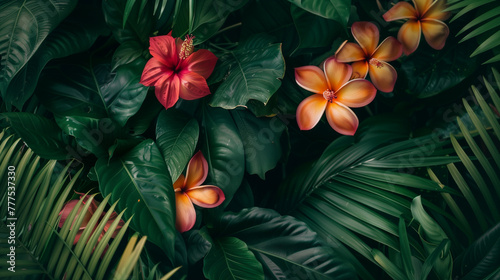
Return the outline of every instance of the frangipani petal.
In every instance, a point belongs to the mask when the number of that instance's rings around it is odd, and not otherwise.
[[[396,4],[383,15],[384,20],[388,22],[401,19],[416,19],[417,15],[417,13],[415,9],[410,3],[401,1]]]
[[[378,60],[387,61],[392,61],[397,59],[402,55],[403,49],[403,48],[400,42],[395,38],[391,36],[392,37],[387,37],[377,48],[372,56],[374,58]]]
[[[443,10],[447,8],[446,0],[435,0],[437,1],[433,2],[429,9],[426,12],[423,17],[425,19],[434,19],[442,21],[446,20],[450,17],[451,13],[449,12],[444,12]]]
[[[185,181],[185,177],[182,173],[176,181],[175,181],[173,185],[174,191],[179,191],[183,188]]]
[[[326,106],[328,102],[322,95],[318,94],[313,95],[308,97],[301,102],[298,107],[296,112],[296,116],[298,125],[301,130],[309,130],[313,128],[318,123],[322,116],[325,110]]]
[[[366,61],[360,61],[352,63],[352,72],[351,79],[355,79],[359,78],[363,79],[367,77],[366,76],[368,72],[368,62]]]
[[[335,56],[338,62],[346,63],[356,61],[364,60],[365,58],[365,54],[361,47],[357,44],[349,42],[344,42],[344,43],[337,51]]]
[[[319,67],[315,66],[304,66],[302,67],[295,68],[295,77],[297,84],[306,90],[312,92],[321,94],[328,89],[328,85],[323,71]]]
[[[444,46],[447,38],[449,34],[449,29],[446,24],[441,21],[437,20],[429,19],[431,20],[424,20],[421,22],[423,34],[425,39],[430,46],[435,49],[438,50],[442,49]]]
[[[398,40],[402,43],[404,54],[408,55],[414,52],[417,48],[419,44],[421,33],[421,26],[419,21],[414,20],[410,20],[406,22],[406,23],[402,25],[398,33]]]
[[[217,62],[218,58],[211,52],[205,49],[201,49],[191,54],[191,55],[181,62],[181,67],[180,67],[183,71],[187,71],[196,73],[200,75],[206,80],[212,73]]]
[[[186,193],[190,198],[193,203],[201,207],[208,208],[213,208],[219,206],[225,200],[225,196],[221,189],[215,186],[209,185],[205,185],[203,186],[198,186],[190,189]]]
[[[354,22],[351,28],[351,31],[355,39],[359,44],[366,54],[368,55],[372,55],[377,46],[379,42],[379,31],[376,25],[370,22]]]
[[[413,0],[414,4],[419,15],[423,15],[429,8],[433,2],[433,0]]]
[[[374,65],[370,64],[369,67],[370,68],[369,72],[370,78],[374,86],[379,90],[383,92],[392,92],[397,79],[397,73],[395,69],[389,64],[383,61],[378,61],[378,65]]]
[[[184,70],[177,74],[181,82],[180,92],[179,93],[179,97],[186,100],[193,100],[198,99],[210,94],[209,88],[205,78],[195,72],[191,72]]]
[[[350,79],[352,72],[352,68],[350,65],[339,62],[333,57],[329,57],[331,58],[326,59],[323,65],[324,70],[328,83],[329,87],[328,88],[334,91],[336,91],[346,83]]]
[[[354,79],[345,84],[337,93],[337,98],[335,101],[344,105],[355,108],[364,106],[370,103],[375,97],[377,92],[374,86],[369,81],[362,79]]]
[[[154,86],[159,80],[163,78],[165,79],[171,76],[174,72],[158,60],[153,57],[146,64],[141,77],[140,83],[146,86]]]
[[[186,174],[185,182],[183,190],[187,191],[194,187],[201,185],[205,180],[208,174],[208,164],[201,151],[198,151],[191,159],[188,164]]]
[[[175,68],[178,63],[179,58],[178,57],[177,49],[175,40],[172,36],[168,35],[162,36],[156,36],[150,38],[150,48],[149,48],[151,55],[155,58],[160,62],[164,64],[169,68]]]
[[[155,87],[155,94],[160,103],[167,109],[174,106],[177,101],[178,101],[179,97],[181,84],[178,76],[175,74],[169,77],[165,77],[160,79]]]
[[[326,116],[329,123],[332,128],[339,133],[346,135],[354,135],[356,131],[359,124],[359,120],[352,110],[346,106],[340,103],[336,102],[331,102],[333,103],[328,103],[326,110]]]
[[[175,192],[176,202],[176,220],[175,225],[177,230],[182,233],[189,230],[193,227],[196,221],[196,213],[193,205],[189,197],[185,194],[180,192]]]

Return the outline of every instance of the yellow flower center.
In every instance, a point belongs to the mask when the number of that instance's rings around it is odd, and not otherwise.
[[[329,89],[328,89],[323,92],[323,96],[328,102],[332,103],[333,101],[333,99],[337,99],[337,96],[335,92]]]
[[[371,58],[369,62],[372,65],[376,66],[378,68],[382,68],[384,65],[378,60],[374,58]]]
[[[179,53],[179,57],[181,60],[185,59],[191,55],[194,49],[194,45],[193,42],[194,36],[190,35],[186,35],[184,42],[182,44],[181,49]]]

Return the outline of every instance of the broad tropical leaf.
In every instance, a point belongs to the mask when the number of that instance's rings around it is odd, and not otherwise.
[[[338,22],[344,26],[346,26],[349,19],[350,14],[351,0],[331,0],[327,1],[317,0],[288,0],[291,2],[301,8],[309,12],[314,14],[325,18],[334,20]]]

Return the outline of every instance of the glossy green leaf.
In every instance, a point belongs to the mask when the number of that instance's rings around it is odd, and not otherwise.
[[[239,279],[258,280],[264,280],[264,274],[262,266],[244,242],[234,237],[224,237],[211,240],[212,246],[204,260],[203,270],[205,277],[210,280],[235,280]]]
[[[474,58],[469,58],[470,52],[466,43],[462,47],[452,48],[447,48],[439,52],[430,50],[421,52],[416,56],[410,56],[402,62],[401,69],[398,74],[405,74],[409,83],[400,89],[406,91],[421,98],[425,98],[430,97],[452,88],[460,83],[473,74],[478,65],[478,60]]]
[[[326,1],[318,0],[288,0],[293,3],[299,7],[309,12],[314,14],[325,18],[334,20],[338,22],[344,26],[346,26],[349,19],[351,6],[351,0],[330,0]]]
[[[162,111],[157,119],[156,130],[156,142],[162,153],[172,178],[174,182],[184,170],[192,156],[195,154],[195,149],[198,141],[199,131],[199,126],[197,121],[182,111],[174,108]]]
[[[145,51],[139,42],[130,40],[120,44],[113,54],[111,65],[111,71],[115,71],[119,66],[131,63],[142,56],[145,52],[147,55],[148,51],[146,49]]]
[[[281,216],[273,210],[260,208],[245,209],[238,213],[227,212],[221,216],[217,226],[223,230],[218,234],[235,237],[245,242],[263,265],[266,279],[288,279],[297,275],[302,275],[306,279],[356,279],[355,272],[351,265],[347,263],[318,238],[317,234],[312,231],[303,223],[290,216]]]
[[[421,202],[421,196],[418,196],[413,199],[411,207],[411,211],[414,219],[419,222],[420,226],[419,229],[419,233],[424,246],[428,254],[432,254],[435,249],[440,247],[442,241],[448,239],[448,238],[444,231],[434,219],[430,216],[427,213],[424,209]],[[449,243],[448,245],[440,249],[439,257],[434,264],[434,269],[441,279],[449,279],[452,273],[453,263]]]
[[[96,164],[96,172],[99,183],[99,188],[104,196],[111,194],[110,202],[118,201],[117,208],[120,211],[127,209],[123,218],[127,219],[133,216],[131,226],[135,230],[147,236],[149,240],[162,248],[167,256],[173,261],[175,253],[174,248],[176,230],[175,225],[175,198],[171,179],[167,171],[167,167],[159,150],[153,140],[146,140],[123,156],[110,159],[100,158]]]
[[[38,96],[48,109],[57,115],[82,115],[102,118],[109,117],[116,121],[119,125],[124,126],[128,119],[138,111],[147,94],[147,88],[139,83],[140,75],[142,72],[143,62],[120,66],[115,73],[110,71],[110,65],[98,65],[94,67],[90,67],[74,64],[61,66],[48,72],[41,83],[41,89]]]
[[[295,28],[296,28],[300,38],[300,43],[297,49],[317,48],[324,47],[330,47],[342,28],[335,21],[315,15],[304,10],[293,4],[290,11],[294,21]]]
[[[222,189],[225,195],[225,200],[224,205],[227,205],[236,191],[239,187],[242,181],[245,168],[245,162],[243,145],[236,126],[228,111],[218,108],[212,108],[209,106],[204,106],[202,110],[202,140],[201,144],[203,154],[207,161],[209,166],[208,177],[206,182],[216,186]]]
[[[56,121],[60,128],[67,134],[75,137],[78,144],[98,157],[108,156],[108,148],[112,146],[117,138],[124,138],[128,137],[124,130],[114,121],[108,118],[95,118],[84,116],[66,116],[64,117],[56,117]]]
[[[248,100],[256,100],[265,104],[268,102],[271,97],[279,88],[285,71],[285,65],[283,56],[281,50],[281,44],[272,44],[271,38],[260,36],[254,36],[241,43],[238,48],[233,51],[226,52],[220,59],[222,64],[220,67],[227,69],[227,76],[213,95],[209,105],[216,107],[221,107],[227,109],[233,109],[238,106],[246,107]]]
[[[54,121],[41,116],[29,113],[17,112],[15,113],[2,113],[0,117],[6,118],[6,120],[14,130],[35,153],[40,156],[47,159],[55,159],[62,160],[69,159],[70,155],[67,150],[68,145],[68,140]]]
[[[2,19],[0,25],[0,53],[2,54],[0,60],[2,66],[0,68],[0,95],[5,99],[7,88],[12,79],[28,61],[50,33],[74,8],[77,2],[76,0],[27,0],[23,1],[13,0],[9,0],[0,2],[0,18]]]
[[[147,1],[146,10],[148,12],[139,13],[139,9],[134,9],[126,16],[126,1],[116,0],[107,0],[102,2],[102,9],[104,13],[106,22],[111,29],[116,40],[121,43],[128,41],[135,41],[142,44],[146,43],[153,32],[155,21],[152,15],[153,11],[153,7],[151,1]],[[126,21],[124,27],[124,19]]]
[[[45,40],[27,63],[17,74],[12,80],[7,89],[7,95],[4,101],[12,104],[21,110],[25,102],[32,96],[38,81],[41,72],[47,63],[53,59],[65,57],[73,54],[82,52],[90,48],[100,35],[104,35],[109,32],[100,13],[94,11],[93,3],[88,3],[80,2],[74,12],[61,23]]]
[[[280,143],[280,137],[285,128],[284,124],[277,118],[258,118],[248,111],[238,110],[233,110],[231,113],[236,123],[244,146],[245,154],[246,169],[249,174],[257,174],[261,179],[265,179],[265,173],[275,167],[282,154],[282,149]]]
[[[194,4],[193,11],[193,20],[190,26],[190,32],[196,37],[195,43],[199,44],[207,40],[217,32],[224,23],[227,17],[230,13],[239,9],[245,5],[249,0],[195,0],[189,2]],[[189,0],[182,0],[185,1]]]

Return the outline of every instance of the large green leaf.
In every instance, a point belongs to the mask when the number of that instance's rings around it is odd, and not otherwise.
[[[300,43],[297,49],[326,47],[330,47],[341,29],[341,27],[335,21],[315,15],[304,10],[293,4],[290,11],[294,21],[295,28],[296,28],[300,38]]]
[[[115,73],[110,71],[110,67],[108,64],[98,65],[91,67],[75,64],[63,65],[49,71],[45,71],[46,75],[40,84],[41,89],[38,93],[41,101],[49,110],[58,115],[88,115],[100,118],[109,117],[116,121],[119,125],[124,126],[128,119],[138,111],[147,94],[147,88],[139,83],[140,75],[144,64],[141,62],[119,66]]]
[[[11,80],[32,56],[52,30],[72,11],[78,1],[74,0],[10,0],[0,2],[0,55],[0,95],[5,98],[7,88]]]
[[[495,271],[496,267],[498,275],[498,267],[500,267],[500,224],[498,224],[485,233],[472,244],[460,255],[454,260],[454,276],[463,279],[484,279]]]
[[[110,202],[118,201],[117,209],[121,211],[128,208],[124,215],[125,219],[132,217],[131,227],[142,234],[147,235],[149,240],[161,247],[170,260],[174,260],[175,253],[174,248],[176,230],[175,225],[175,200],[173,187],[166,165],[160,152],[153,140],[145,140],[123,156],[110,159],[101,157],[97,162],[95,168],[99,184],[99,188],[104,196],[111,194]]]
[[[226,52],[220,59],[222,63],[218,66],[223,69],[227,69],[227,76],[213,95],[210,105],[216,107],[221,107],[227,109],[233,109],[238,106],[246,107],[248,100],[256,100],[266,104],[272,96],[279,88],[285,71],[285,64],[281,49],[281,44],[272,44],[272,39],[265,35],[251,37],[244,42],[236,50]]]
[[[421,239],[428,254],[432,254],[435,249],[442,248],[442,250],[439,254],[439,257],[434,265],[435,270],[441,279],[450,279],[451,277],[453,267],[453,263],[449,245],[444,247],[445,248],[440,247],[441,242],[449,238],[447,236],[437,222],[428,215],[422,206],[421,197],[418,196],[413,199],[411,207],[412,214],[415,220],[420,223],[419,232]]]
[[[478,60],[475,58],[469,58],[467,45],[459,48],[455,47],[450,47],[438,52],[433,50],[419,51],[418,55],[410,56],[406,59],[402,61],[401,71],[407,78],[407,84],[399,83],[396,86],[395,93],[399,89],[422,98],[430,97],[452,88],[459,84],[472,74],[474,73],[478,65]],[[397,88],[400,84],[403,88]]]
[[[161,112],[158,118],[156,128],[156,141],[162,153],[170,173],[172,179],[175,181],[182,172],[193,155],[198,141],[199,131],[199,126],[196,120],[192,118],[187,114],[177,109],[173,108]]]
[[[153,6],[151,1],[146,1],[145,12],[140,13],[140,9],[133,9],[131,13],[127,15],[127,19],[124,25],[124,21],[127,1],[115,0],[102,1],[102,9],[103,9],[106,22],[111,29],[116,40],[121,43],[131,40],[141,43],[146,43],[151,35],[152,35],[155,23],[155,18],[152,16],[153,12]]]
[[[99,35],[104,35],[109,32],[99,11],[96,12],[93,3],[80,2],[74,12],[69,16],[49,35],[26,65],[22,68],[12,80],[7,89],[7,95],[4,101],[12,104],[21,110],[24,104],[33,93],[38,82],[39,75],[44,67],[50,60],[67,56],[84,51],[91,47]]]
[[[198,44],[204,42],[217,32],[224,23],[227,17],[230,13],[239,9],[245,5],[249,0],[194,0],[194,1],[188,1],[194,3],[192,20],[190,28],[190,32],[196,37],[195,43]],[[189,0],[182,0],[187,1]]]
[[[13,129],[34,152],[41,157],[48,159],[55,159],[60,160],[69,159],[71,156],[67,149],[68,146],[67,139],[55,122],[44,117],[30,113],[18,112],[13,113],[4,113],[0,115],[0,117],[4,117]]]
[[[350,0],[304,0],[288,0],[303,9],[309,12],[325,18],[334,20],[340,23],[344,26],[346,26],[349,19],[350,14],[351,2]]]
[[[262,266],[244,242],[234,237],[226,237],[218,238],[213,240],[208,237],[211,242],[212,246],[204,260],[203,270],[205,277],[210,280],[235,280],[239,279],[252,280],[264,280],[264,274]]]
[[[356,275],[351,265],[341,258],[330,248],[325,244],[321,242],[316,233],[310,230],[306,224],[289,216],[281,216],[273,210],[260,208],[245,209],[238,213],[227,212],[222,215],[216,226],[219,235],[235,237],[245,242],[263,265],[266,279],[291,279],[300,275],[303,279],[356,279]]]
[[[108,150],[115,142],[119,138],[128,138],[128,136],[125,132],[124,129],[111,119],[107,118],[96,118],[85,116],[56,116],[56,121],[60,128],[67,134],[76,138],[78,144],[85,149],[98,157],[103,157],[108,155]]]
[[[261,179],[265,179],[265,173],[275,167],[282,154],[282,149],[280,143],[280,137],[286,126],[277,118],[257,118],[250,112],[246,110],[232,110],[232,115],[235,120],[237,126],[244,146],[245,154],[246,169],[249,174],[257,174]]]
[[[224,205],[227,205],[236,191],[239,187],[242,181],[245,168],[245,163],[243,145],[236,126],[229,113],[225,110],[218,108],[212,108],[209,106],[204,106],[202,110],[202,151],[209,165],[208,181],[222,189],[225,195],[225,200]]]

